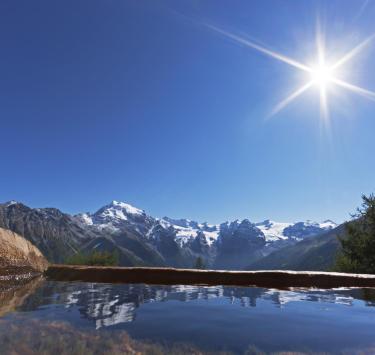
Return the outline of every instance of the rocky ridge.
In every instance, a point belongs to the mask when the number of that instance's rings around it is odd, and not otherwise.
[[[0,204],[0,226],[15,231],[36,245],[49,260],[56,263],[64,262],[68,256],[78,252],[103,251],[118,252],[120,259],[120,264],[124,266],[156,266],[193,267],[198,256],[203,259],[206,267],[240,269],[282,247],[294,244],[303,239],[313,237],[336,226],[332,221],[326,221],[322,223],[307,222],[289,223],[280,223],[268,220],[258,223],[253,223],[247,219],[216,224],[201,223],[187,219],[156,218],[145,213],[145,211],[123,202],[114,201],[93,213],[83,213],[73,216],[62,212],[54,208],[31,208],[15,201]]]

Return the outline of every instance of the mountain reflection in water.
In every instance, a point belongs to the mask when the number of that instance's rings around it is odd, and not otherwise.
[[[223,351],[230,353],[263,353],[248,351],[249,347],[275,353],[279,351],[323,351],[327,353],[354,353],[358,346],[363,354],[367,348],[372,354],[374,343],[372,330],[375,324],[375,289],[337,289],[333,290],[299,289],[281,290],[251,287],[203,286],[176,285],[172,286],[152,286],[141,284],[103,284],[38,281],[38,287],[28,287],[30,293],[26,298],[26,291],[22,293],[21,301],[15,302],[7,297],[0,298],[1,306],[8,310],[5,303],[12,304],[13,313],[9,313],[0,318],[0,332],[4,329],[15,329],[31,339],[38,336],[27,333],[39,329],[45,333],[50,327],[51,331],[73,334],[75,329],[82,339],[88,336],[95,338],[95,334],[106,339],[129,339],[136,339],[132,346],[139,347],[142,339],[164,345],[177,343],[183,344],[214,352]],[[124,338],[119,332],[125,332]],[[62,338],[61,343],[67,342]],[[0,346],[2,340],[0,333]]]
[[[362,300],[366,306],[375,306],[375,289],[342,289],[328,290],[300,289],[283,290],[248,287],[202,286],[183,285],[163,286],[152,286],[141,284],[125,285],[79,283],[45,282],[43,286],[37,290],[35,294],[20,307],[19,311],[32,311],[51,303],[64,305],[68,309],[75,306],[84,318],[94,322],[96,329],[122,323],[131,322],[135,320],[137,309],[147,303],[173,301],[188,302],[196,300],[207,300],[219,298],[223,299],[229,304],[237,303],[243,307],[257,307],[257,300],[265,300],[276,307],[282,307],[291,302],[303,301],[332,303],[352,306],[355,300]]]

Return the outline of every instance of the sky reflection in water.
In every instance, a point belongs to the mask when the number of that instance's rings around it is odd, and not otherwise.
[[[192,348],[202,351],[242,353],[255,350],[268,352],[290,351],[344,353],[366,351],[370,354],[375,351],[374,327],[375,323],[375,289],[307,290],[278,290],[250,287],[211,287],[178,285],[174,286],[122,285],[52,282],[41,281],[37,286],[31,287],[29,294],[19,297],[19,303],[15,297],[1,297],[2,309],[6,310],[0,320],[0,347],[6,344],[5,333],[10,337],[12,329],[19,334],[23,334],[23,339],[33,339],[28,348],[41,350],[41,344],[33,343],[40,333],[57,332],[61,338],[61,344],[67,344],[63,334],[77,334],[68,339],[91,339],[91,347],[102,346],[95,343],[99,339],[117,346],[122,343],[118,339],[131,339],[136,342],[131,346],[144,346],[150,342],[160,347],[162,353],[167,351],[163,346],[184,346],[175,353],[193,352]],[[136,351],[147,352],[144,348]],[[112,353],[117,353],[113,347]]]

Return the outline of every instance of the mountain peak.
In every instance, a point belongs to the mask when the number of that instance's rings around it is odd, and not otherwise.
[[[339,225],[333,221],[329,219],[326,219],[328,220],[324,220],[321,224],[320,222],[320,227],[326,229],[332,229],[337,227]]]
[[[165,217],[162,218],[162,220],[166,221],[171,224],[177,226],[185,228],[190,228],[199,229],[199,223],[195,221],[188,219],[180,218],[182,219],[176,219],[165,216]]]
[[[328,223],[337,224],[335,222],[329,219],[325,220],[321,223]]]
[[[145,213],[144,211],[129,204],[124,202],[113,200],[110,204],[105,207],[110,208],[119,209],[126,210],[124,211],[128,214],[132,214],[141,215]]]
[[[4,204],[8,207],[12,205],[14,205],[21,204],[21,203],[15,200],[10,200],[12,201],[8,201]]]

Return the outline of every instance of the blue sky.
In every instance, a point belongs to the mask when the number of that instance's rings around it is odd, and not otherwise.
[[[158,216],[185,217],[213,222],[247,217],[255,222],[267,218],[290,221],[307,219],[320,220],[330,218],[339,221],[346,220],[359,204],[361,194],[375,191],[375,175],[373,146],[375,127],[375,102],[343,90],[334,91],[330,97],[330,130],[324,129],[319,114],[319,92],[313,88],[278,114],[267,119],[272,108],[306,80],[298,70],[235,42],[209,29],[209,25],[244,36],[301,61],[311,59],[315,54],[315,30],[318,16],[326,34],[328,52],[339,56],[375,32],[375,1],[338,1],[269,0],[249,1],[171,1],[79,0],[58,2],[49,0],[21,1],[3,0],[0,4],[0,99],[1,201],[18,200],[35,207],[54,206],[71,213],[94,210],[114,199],[128,202]],[[348,63],[344,78],[370,90],[375,90],[375,42]]]

